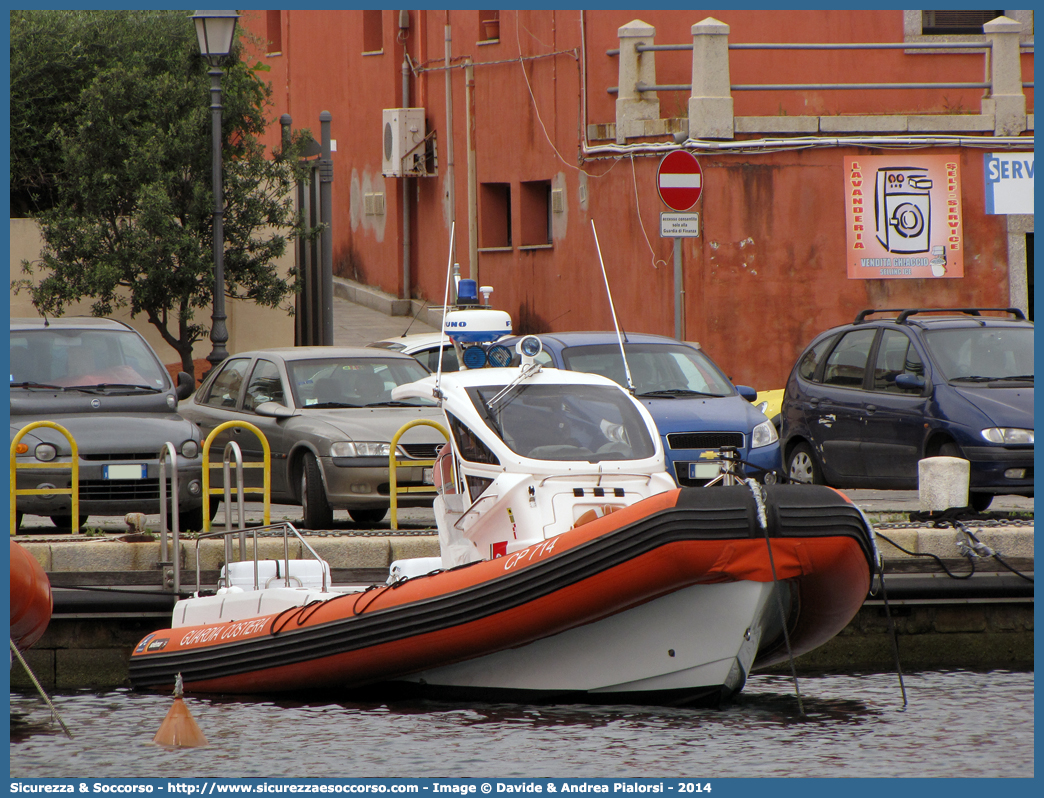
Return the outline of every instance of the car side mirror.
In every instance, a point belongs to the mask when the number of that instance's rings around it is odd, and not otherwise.
[[[177,380],[176,395],[179,400],[185,399],[193,393],[195,386],[194,377],[186,372],[182,371],[177,374]]]
[[[750,402],[755,402],[757,395],[757,391],[750,386],[742,385],[735,385],[736,389],[740,396]]]
[[[298,413],[290,409],[283,405],[273,401],[268,401],[255,406],[254,411],[257,415],[282,419],[294,417]]]
[[[895,384],[900,388],[906,390],[923,390],[925,383],[924,377],[920,375],[908,373],[900,373],[895,378]]]

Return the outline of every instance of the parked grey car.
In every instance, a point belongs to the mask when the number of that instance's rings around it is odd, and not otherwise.
[[[183,415],[198,425],[204,438],[222,423],[233,420],[247,421],[262,431],[271,449],[271,494],[273,502],[302,505],[303,527],[311,529],[330,528],[334,508],[346,509],[353,520],[361,524],[376,523],[385,517],[390,502],[389,455],[391,438],[408,422],[420,419],[444,423],[434,400],[392,401],[391,389],[421,379],[430,372],[408,355],[363,348],[323,347],[294,347],[240,353],[230,357],[206,379],[194,396],[180,404]],[[398,444],[398,459],[432,460],[445,439],[437,429],[422,424],[406,432]],[[244,427],[230,427],[217,435],[209,448],[209,461],[220,463],[228,441],[237,441],[245,462],[259,462],[263,453],[257,436]],[[420,488],[431,485],[431,466],[399,466],[395,476],[399,487]],[[434,493],[403,493],[396,499],[399,507],[431,506]],[[260,485],[259,469],[245,469],[244,480],[247,486]],[[213,470],[215,485],[221,485],[221,471]],[[258,500],[261,495],[247,493],[247,499]]]
[[[178,415],[176,402],[192,393],[192,376],[182,372],[176,385],[146,340],[128,325],[101,317],[10,319],[10,426],[11,442],[31,422],[48,421],[61,425],[72,437],[78,449],[79,505],[76,529],[91,515],[122,515],[129,512],[159,513],[160,452],[172,442],[177,458],[179,519],[182,530],[202,528],[202,491],[199,429]],[[22,435],[16,455],[18,489],[27,490],[69,489],[72,481],[71,446],[63,434],[52,427],[38,427]],[[74,527],[70,494],[40,492],[16,496],[17,524],[23,514],[47,515],[62,532]]]

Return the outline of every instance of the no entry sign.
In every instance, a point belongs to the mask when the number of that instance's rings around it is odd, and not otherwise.
[[[702,188],[702,170],[696,158],[687,150],[675,150],[664,157],[660,162],[657,173],[657,185],[660,197],[667,206],[676,211],[687,211],[695,205],[701,194]]]

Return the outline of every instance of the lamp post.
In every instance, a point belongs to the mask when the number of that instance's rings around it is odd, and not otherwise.
[[[210,335],[212,350],[207,358],[212,369],[229,356],[225,346],[228,339],[225,308],[222,159],[221,138],[222,113],[221,96],[221,78],[223,74],[219,64],[231,53],[238,16],[235,11],[224,10],[220,11],[198,11],[193,15],[201,54],[206,58],[211,67],[208,73],[211,79],[212,141],[212,182],[214,199],[213,224],[214,289],[213,294],[212,323]]]

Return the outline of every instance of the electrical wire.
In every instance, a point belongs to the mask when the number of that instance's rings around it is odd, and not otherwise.
[[[658,269],[657,263],[663,263],[666,267],[667,263],[664,259],[657,259],[655,251],[652,246],[648,235],[645,229],[641,213],[637,182],[638,184],[636,173],[633,154],[630,157],[632,169],[632,180],[634,188],[635,198],[635,204],[638,221],[651,254],[653,268]]]
[[[766,139],[731,141],[716,141],[689,139],[680,145],[673,142],[624,145],[610,144],[592,146],[582,142],[582,154],[587,158],[613,158],[631,154],[650,157],[661,156],[680,147],[696,154],[744,155],[821,148],[863,147],[902,150],[942,147],[959,147],[1013,150],[1033,149],[1034,138],[1011,136],[912,136],[900,137],[868,136],[834,137],[805,137],[785,139]]]
[[[519,12],[516,8],[515,13],[515,23],[516,43],[519,54],[518,59],[531,101],[534,112],[546,139],[559,161],[566,166],[590,177],[601,177],[611,171],[612,167],[600,175],[593,175],[577,165],[567,162],[556,147],[549,134],[540,113],[531,83],[525,70],[524,60],[534,57],[523,57],[521,51]],[[548,55],[555,55],[565,53],[571,53],[581,68],[579,55],[575,49],[570,51],[561,51]]]

